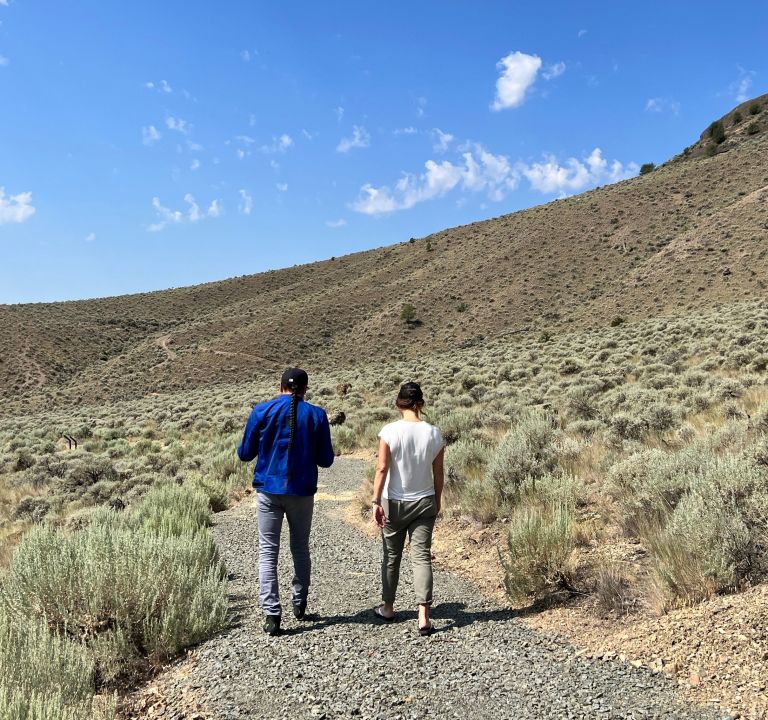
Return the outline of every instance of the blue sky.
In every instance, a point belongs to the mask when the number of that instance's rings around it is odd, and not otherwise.
[[[391,2],[377,4],[337,2],[134,2],[0,0],[0,303],[83,298],[174,287],[282,267],[392,243],[537,204],[635,174],[642,162],[662,162],[693,141],[708,123],[741,100],[768,91],[768,2],[741,2],[733,13],[721,2]]]

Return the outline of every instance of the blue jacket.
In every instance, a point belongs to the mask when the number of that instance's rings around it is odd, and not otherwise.
[[[288,460],[287,453],[290,435],[291,394],[281,394],[277,398],[255,405],[246,424],[242,441],[238,449],[238,456],[243,461],[249,461],[258,456],[253,482],[254,489],[268,493],[306,496],[315,494],[317,487],[317,466],[330,467],[335,459],[326,412],[321,408],[297,398],[295,434],[291,452],[290,479],[288,475]]]

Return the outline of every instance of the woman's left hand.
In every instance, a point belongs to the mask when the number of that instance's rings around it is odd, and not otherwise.
[[[383,528],[385,525],[387,520],[382,506],[378,504],[374,504],[372,517],[373,521],[379,528]]]

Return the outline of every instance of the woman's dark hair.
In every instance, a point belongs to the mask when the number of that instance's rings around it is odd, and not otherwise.
[[[288,368],[283,374],[281,378],[281,388],[282,390],[291,392],[291,405],[289,417],[289,426],[290,430],[289,441],[287,449],[287,476],[289,480],[291,476],[291,453],[294,440],[296,423],[298,396],[304,393],[308,385],[308,377],[306,372],[298,368]]]
[[[408,382],[401,385],[396,401],[396,407],[400,409],[413,409],[424,404],[423,393],[418,383],[412,382]]]

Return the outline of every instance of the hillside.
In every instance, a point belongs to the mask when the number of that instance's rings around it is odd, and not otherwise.
[[[242,381],[288,364],[351,366],[361,361],[442,350],[505,334],[563,328],[592,328],[623,320],[639,320],[683,309],[705,308],[717,303],[763,297],[768,269],[768,167],[768,94],[735,109],[720,121],[726,136],[713,153],[706,151],[709,130],[687,152],[643,176],[516,213],[448,230],[398,245],[291,268],[180,289],[95,300],[0,307],[0,394],[9,410],[133,397],[220,382]],[[404,301],[415,305],[418,322],[406,327],[399,314]],[[736,111],[745,116],[734,126]]]

